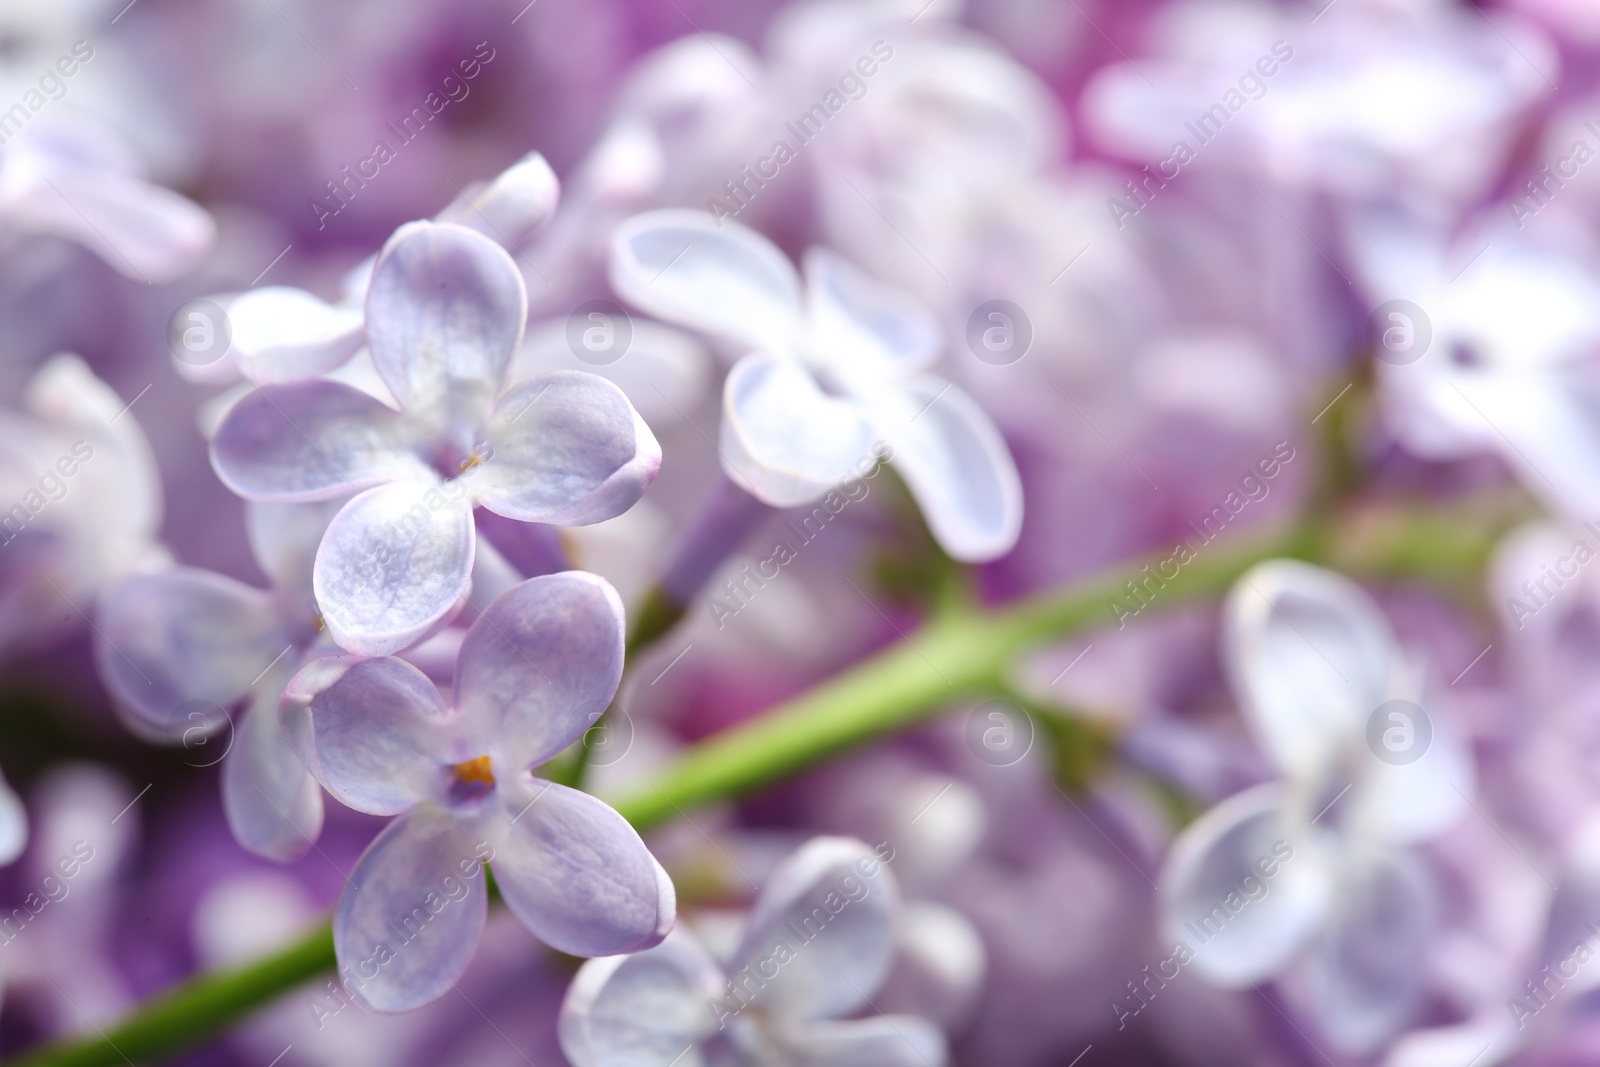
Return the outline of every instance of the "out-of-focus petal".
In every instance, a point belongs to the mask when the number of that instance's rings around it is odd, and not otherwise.
[[[722,222],[705,212],[672,209],[645,213],[622,223],[613,234],[610,277],[614,290],[630,304],[658,318],[732,340],[754,350],[782,354],[791,353],[798,338],[801,311],[799,277],[787,257],[762,235],[735,222]]]
[[[642,951],[660,943],[675,922],[674,886],[633,828],[614,809],[590,795],[559,785],[521,775],[498,784],[504,818],[495,828],[493,865],[498,885],[511,911],[541,940],[560,951],[583,957]]]
[[[0,866],[5,866],[15,861],[26,848],[29,836],[27,814],[18,795],[4,779],[0,777]]]
[[[924,1019],[908,1015],[886,1015],[857,1020],[813,1023],[792,1039],[787,1050],[795,1067],[943,1067],[948,1057],[947,1042],[939,1029]]]
[[[906,377],[932,364],[942,340],[938,326],[929,313],[909,294],[876,281],[838,254],[820,246],[809,249],[804,258],[807,309],[804,345],[805,355],[839,383],[856,390]]]
[[[1007,444],[986,412],[958,386],[932,378],[921,378],[902,389],[875,394],[867,401],[876,433],[892,448],[892,461],[917,500],[929,528],[944,550],[959,561],[982,562],[1002,556],[1014,546],[1020,534],[1023,515],[1021,479]]]
[[[873,427],[860,405],[850,399],[832,397],[823,392],[809,373],[794,361],[768,355],[751,355],[739,361],[728,375],[725,386],[720,450],[725,472],[732,481],[764,503],[777,507],[797,506],[818,499],[846,477],[868,473],[879,459],[873,450]]]
[[[564,525],[584,525],[614,517],[634,505],[660,469],[661,446],[619,388],[599,376],[566,370],[517,384],[495,404],[488,435],[494,455],[479,468],[470,471],[473,495],[485,508],[510,518]]]
[[[575,1067],[663,1067],[668,1064],[701,1067],[706,1063],[698,1045],[717,1028],[712,1006],[723,994],[723,975],[693,935],[680,927],[673,930],[660,945],[642,952],[590,960],[580,968],[568,990],[561,1011],[559,1029],[562,1050]]]
[[[465,600],[475,552],[475,535],[470,507],[460,490],[415,481],[373,488],[353,498],[330,523],[315,561],[313,580],[315,596],[331,635],[346,650],[368,655],[388,655],[408,647],[445,622]]]
[[[425,465],[407,450],[412,434],[403,417],[367,394],[337,382],[316,380],[265,386],[244,396],[227,414],[211,441],[211,462],[222,482],[245,498],[288,502],[324,500],[396,479],[423,476]]]
[[[507,252],[482,234],[458,225],[415,221],[400,228],[389,240],[374,267],[366,302],[367,337],[376,367],[401,407],[441,429],[460,430],[479,426],[502,387],[513,354],[521,339],[528,309],[524,282]]]
[[[497,777],[512,777],[549,759],[580,737],[607,707],[621,680],[624,651],[623,607],[614,589],[600,577],[577,570],[522,581],[497,599],[470,628],[459,653],[456,674],[456,706],[464,731],[484,739],[485,749],[495,755]]]
[[[236,726],[221,771],[223,808],[231,831],[241,846],[258,855],[284,863],[304,854],[319,837],[324,813],[321,790],[282,733],[279,724],[277,684],[282,676],[275,673],[270,681],[263,681],[263,696],[244,712]]]
[[[1305,964],[1312,1009],[1328,1039],[1342,1051],[1355,1056],[1368,1056],[1414,1018],[1427,997],[1429,948],[1434,933],[1436,905],[1429,885],[1416,865],[1387,855],[1342,874],[1341,887],[1321,936],[1314,942]]]
[[[702,343],[682,331],[645,319],[633,319],[628,327],[632,334],[625,351],[615,362],[596,365],[584,361],[574,352],[568,333],[568,321],[563,319],[543,322],[532,326],[518,355],[514,375],[518,380],[559,370],[587,371],[608,379],[622,389],[642,417],[653,423],[684,420],[687,411],[697,405],[710,387],[710,360]]]
[[[1245,986],[1277,974],[1326,920],[1333,880],[1324,853],[1309,835],[1292,834],[1284,811],[1284,791],[1273,783],[1249,789],[1213,807],[1180,834],[1170,850],[1159,882],[1168,937],[1187,945],[1194,958],[1187,964],[1222,986]]]
[[[1339,575],[1298,561],[1278,560],[1260,564],[1241,578],[1230,595],[1225,612],[1224,657],[1235,690],[1261,743],[1284,771],[1304,781],[1323,773],[1359,740],[1369,717],[1385,701],[1395,660],[1393,636],[1385,619],[1362,589]]]
[[[487,894],[472,833],[447,814],[425,805],[392,822],[372,843],[356,865],[334,913],[334,937],[340,968],[361,1000],[381,1013],[407,1011],[437,998],[452,988],[474,957],[487,917]]]
[[[176,568],[167,572],[132,577],[112,589],[100,602],[95,651],[98,670],[130,728],[148,739],[174,743],[197,728],[210,731],[221,724],[222,711],[245,695],[251,685],[284,650],[287,643],[268,595],[224,576],[193,568]]]
[[[247,502],[245,510],[247,534],[254,557],[280,593],[291,596],[304,595],[308,600],[302,605],[309,612],[311,605],[309,600],[315,557],[327,526],[346,500],[306,503]]]
[[[363,316],[359,309],[329,305],[310,293],[290,287],[273,286],[249,290],[224,301],[230,334],[230,352],[243,376],[258,383],[293,381],[326,373],[340,367],[365,344]]]
[[[284,690],[280,712],[283,731],[294,741],[308,769],[342,804],[371,814],[391,815],[406,811],[424,799],[441,796],[445,785],[443,767],[448,758],[446,710],[434,684],[415,666],[395,658],[368,659],[348,656],[314,660],[299,671]]]
[[[735,987],[747,971],[767,981],[750,999],[763,1011],[792,1022],[842,1017],[864,1007],[889,973],[895,947],[899,889],[883,861],[864,842],[842,837],[817,837],[806,843],[771,874],[752,911],[743,939],[726,969]],[[769,979],[775,961],[777,974]]]
[[[531,152],[498,176],[478,189],[471,189],[437,217],[436,221],[456,223],[479,232],[507,248],[514,248],[554,214],[560,193],[560,185],[552,169],[540,152]]]

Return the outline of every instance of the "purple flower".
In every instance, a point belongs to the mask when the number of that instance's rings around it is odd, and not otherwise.
[[[247,499],[288,501],[326,500],[361,490],[331,522],[317,555],[313,579],[317,601],[336,642],[352,652],[381,656],[401,650],[448,621],[466,594],[476,546],[473,506],[516,520],[579,526],[616,516],[636,502],[659,468],[660,446],[619,389],[602,378],[575,372],[549,374],[505,388],[509,363],[522,335],[526,312],[525,286],[506,252],[481,234],[453,224],[416,222],[397,230],[377,261],[367,299],[366,333],[376,368],[401,410],[337,381],[313,380],[264,386],[233,406],[212,440],[212,463],[225,484]]]
[[[310,596],[312,561],[333,506],[251,504],[246,515],[254,555],[274,585],[264,591],[209,571],[185,567],[130,578],[112,589],[100,603],[95,650],[100,675],[125,723],[137,735],[156,742],[182,743],[203,767],[222,760],[223,808],[235,839],[251,853],[286,862],[305,852],[319,835],[324,817],[321,793],[278,727],[277,704],[284,685],[317,644],[328,644]],[[234,727],[228,710],[243,705],[243,714]]]
[[[675,921],[674,886],[637,834],[615,810],[589,795],[533,777],[530,772],[578,739],[608,705],[620,681],[623,658],[622,605],[612,587],[583,572],[565,572],[524,581],[496,600],[466,633],[457,660],[452,704],[418,668],[396,658],[329,657],[307,664],[285,691],[282,718],[305,762],[330,793],[349,806],[373,814],[402,816],[381,833],[357,864],[336,909],[334,931],[341,971],[368,1004],[381,1011],[406,1011],[444,994],[466,970],[485,924],[487,901],[481,864],[492,858],[498,886],[510,910],[540,939],[566,953],[589,956],[641,950],[659,943]]]
[[[827,1064],[848,1067],[940,1067],[946,1060],[945,1038],[934,1026],[913,1015],[847,1019],[868,1004],[891,970],[900,900],[894,879],[872,849],[853,839],[821,836],[808,842],[775,871],[757,900],[733,959],[721,967],[689,932],[679,928],[658,947],[634,955],[590,961],[581,968],[568,993],[560,1023],[562,1049],[576,1067],[665,1067],[670,1064],[790,1065]]]

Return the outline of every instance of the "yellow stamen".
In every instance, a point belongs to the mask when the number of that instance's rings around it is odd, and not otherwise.
[[[454,765],[453,769],[457,781],[463,784],[493,785],[495,781],[492,771],[490,756],[486,755],[481,756]]]

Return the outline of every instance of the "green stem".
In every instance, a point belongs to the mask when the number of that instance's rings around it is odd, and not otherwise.
[[[695,806],[745,795],[812,766],[836,752],[891,734],[968,699],[1007,692],[1004,678],[1014,656],[1032,646],[1117,623],[1110,602],[1127,599],[1126,582],[1141,582],[1169,552],[1146,565],[1120,568],[998,610],[940,613],[911,635],[754,720],[721,733],[691,748],[646,788],[614,805],[641,833]],[[1462,573],[1476,573],[1508,519],[1502,515],[1471,524],[1407,510],[1382,516],[1358,515],[1353,534],[1342,520],[1326,520],[1321,536],[1308,526],[1229,545],[1205,546],[1172,577],[1143,587],[1153,591],[1146,609],[1165,609],[1220,594],[1257,561],[1284,555],[1330,561],[1356,573],[1390,575],[1411,567],[1430,579],[1459,583]],[[325,924],[276,955],[236,969],[203,974],[150,1001],[106,1035],[65,1040],[31,1049],[6,1062],[3,1067],[115,1067],[127,1061],[172,1054],[198,1043],[301,984],[336,967],[330,930]]]

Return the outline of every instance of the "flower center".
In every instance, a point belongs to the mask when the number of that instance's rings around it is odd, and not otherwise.
[[[489,755],[480,756],[452,765],[448,769],[451,776],[449,791],[452,801],[467,802],[482,798],[494,790],[495,782]]]

